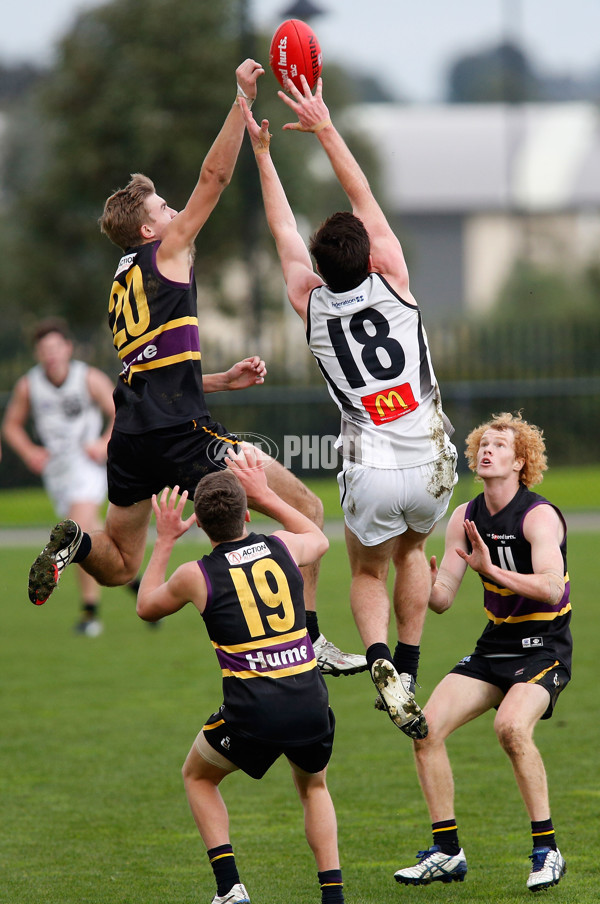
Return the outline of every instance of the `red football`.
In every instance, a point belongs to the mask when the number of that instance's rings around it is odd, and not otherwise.
[[[297,19],[288,19],[278,27],[272,39],[269,60],[270,66],[275,76],[285,90],[288,78],[302,92],[302,86],[299,75],[304,75],[312,90],[322,70],[322,55],[319,43],[312,29],[304,21]]]

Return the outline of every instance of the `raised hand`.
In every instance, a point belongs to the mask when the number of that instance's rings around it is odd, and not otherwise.
[[[184,521],[182,517],[184,507],[188,497],[188,490],[184,491],[178,499],[179,486],[174,486],[169,499],[169,487],[164,489],[159,500],[155,493],[152,497],[152,505],[156,518],[157,535],[160,539],[174,542],[188,530],[196,521],[194,513]]]
[[[301,75],[301,81],[305,93],[300,92],[292,82],[288,81],[286,87],[291,97],[279,90],[278,95],[298,117],[298,122],[285,124],[282,129],[317,133],[331,124],[330,114],[322,96],[322,79],[318,77],[314,96],[305,77]]]

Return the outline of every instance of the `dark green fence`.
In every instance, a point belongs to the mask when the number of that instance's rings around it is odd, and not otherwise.
[[[525,310],[522,324],[454,324],[429,330],[429,338],[445,409],[456,430],[453,439],[459,451],[462,468],[465,437],[473,427],[495,412],[522,410],[524,417],[544,428],[551,465],[591,464],[600,459],[600,318],[547,323],[529,321]],[[314,363],[303,369],[302,384],[290,368],[282,342],[277,353],[268,360],[269,374],[266,385],[237,393],[218,393],[209,398],[212,415],[229,429],[260,442],[298,475],[334,475],[339,463],[332,447],[339,428],[339,414]],[[0,473],[0,488],[39,483],[4,445]],[[3,413],[11,384],[31,363],[25,354],[18,359],[4,360],[0,367],[0,409]],[[232,363],[223,347],[211,349],[210,341],[204,343],[203,357],[215,371]],[[103,361],[97,355],[94,362],[115,374],[115,355]]]

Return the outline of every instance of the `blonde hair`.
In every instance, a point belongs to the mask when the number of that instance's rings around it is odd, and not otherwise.
[[[529,488],[543,481],[543,472],[548,468],[543,431],[539,428],[523,419],[520,412],[515,415],[505,412],[493,414],[491,420],[477,427],[467,436],[465,454],[470,469],[476,473],[477,461],[477,453],[484,433],[489,430],[505,431],[509,430],[513,432],[515,456],[519,459],[523,459],[524,463],[519,475],[519,481]]]
[[[113,242],[123,250],[142,244],[140,229],[144,222],[147,214],[145,206],[146,199],[155,192],[154,183],[145,175],[137,173],[131,175],[130,182],[122,189],[117,190],[106,200],[103,214],[99,219],[100,230]]]

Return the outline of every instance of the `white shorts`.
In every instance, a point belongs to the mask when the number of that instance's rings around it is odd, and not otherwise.
[[[442,457],[433,462],[412,468],[396,469],[379,469],[349,462],[345,462],[337,477],[340,490],[340,500],[346,524],[364,546],[375,546],[393,537],[401,535],[409,528],[419,533],[427,534],[446,512],[457,480],[456,468],[457,456],[455,448],[451,446]]]
[[[99,506],[105,501],[107,494],[107,486],[106,465],[100,465],[83,455],[76,455],[71,458],[58,462],[52,458],[42,476],[45,489],[52,501],[58,515],[62,517],[67,516],[74,503],[91,502]]]

